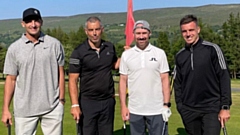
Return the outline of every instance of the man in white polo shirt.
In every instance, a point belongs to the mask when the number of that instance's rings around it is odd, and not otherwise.
[[[169,73],[169,68],[165,52],[161,49],[154,46],[149,43],[149,40],[151,33],[150,27],[148,22],[144,20],[138,20],[134,25],[133,33],[136,44],[134,47],[126,51],[122,54],[120,65],[120,75],[119,90],[121,107],[121,111],[122,119],[125,121],[129,120],[130,124],[131,134],[136,135],[142,135],[146,132],[144,127],[148,126],[147,127],[149,134],[154,135],[159,134],[163,132],[167,135],[167,124],[165,129],[163,128],[168,120],[171,114],[170,108],[170,94]],[[128,108],[126,102],[126,90],[127,86],[129,90],[129,97]]]

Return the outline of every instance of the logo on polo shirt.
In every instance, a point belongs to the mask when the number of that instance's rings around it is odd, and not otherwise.
[[[154,57],[149,60],[151,61],[157,61],[156,58],[155,59]]]
[[[110,55],[110,52],[107,52],[106,55]]]

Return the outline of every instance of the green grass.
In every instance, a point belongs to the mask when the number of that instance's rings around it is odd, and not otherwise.
[[[232,79],[231,82],[231,87],[234,88],[240,88],[240,79]]]
[[[240,120],[240,113],[239,109],[240,103],[240,92],[233,92],[232,94],[233,104],[231,108],[231,118],[227,124],[226,123],[228,134],[231,135],[237,135],[239,131],[239,127],[240,123],[239,118]],[[186,135],[185,132],[181,119],[177,111],[176,110],[175,102],[173,97],[173,95],[171,99],[172,105],[172,114],[169,121],[169,135]],[[65,105],[65,109],[64,124],[63,135],[72,135],[76,134],[75,123],[70,113],[70,101],[68,91],[66,91],[66,99],[67,101]],[[123,123],[121,119],[120,112],[119,98],[117,97],[116,96],[116,101],[115,116],[114,131],[114,135],[121,135],[123,134],[122,125]],[[7,135],[7,129],[1,122],[0,127],[0,135]],[[3,95],[3,84],[0,84],[0,97],[2,97],[0,100],[0,106],[2,109]],[[233,80],[232,82],[232,86],[238,86],[240,80]],[[43,135],[40,128],[38,128],[37,135]],[[14,125],[12,128],[12,134],[14,134]],[[115,86],[117,90],[118,89],[118,85],[116,84]],[[0,115],[1,117],[2,113],[0,110]],[[129,131],[129,126],[127,126],[127,127]]]

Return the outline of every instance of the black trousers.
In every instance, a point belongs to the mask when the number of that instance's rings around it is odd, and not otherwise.
[[[113,135],[114,116],[115,106],[115,98],[108,98],[110,99],[103,100],[97,101],[99,100],[91,100],[81,99],[80,101],[80,105],[82,113],[80,120],[80,126],[82,133],[82,135]]]
[[[180,114],[182,118],[183,123],[185,127],[185,129],[188,135],[220,135],[221,128],[221,124],[219,120],[218,119],[218,113],[206,113],[198,112],[190,110],[184,109],[186,108],[182,108],[181,107]]]

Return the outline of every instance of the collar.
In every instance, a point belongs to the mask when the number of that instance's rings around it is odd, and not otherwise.
[[[145,49],[143,50],[141,50],[141,49],[137,47],[137,45],[134,46],[133,49],[138,52],[143,52],[141,51],[145,52],[149,52],[152,48],[153,46],[149,43]]]
[[[23,33],[21,38],[23,39],[26,44],[32,42],[26,37],[25,33]],[[39,37],[38,40],[40,42],[44,42],[44,38],[45,34],[41,32]]]
[[[188,49],[192,47],[194,48],[203,42],[203,39],[199,37],[198,41],[194,44],[190,45],[187,45],[185,42],[185,48]]]
[[[92,49],[88,41],[88,39],[86,39],[84,44],[86,45],[87,50],[92,50]],[[104,43],[107,41],[101,39],[101,41],[100,45],[101,43],[100,48],[102,48],[106,46],[108,45]]]

